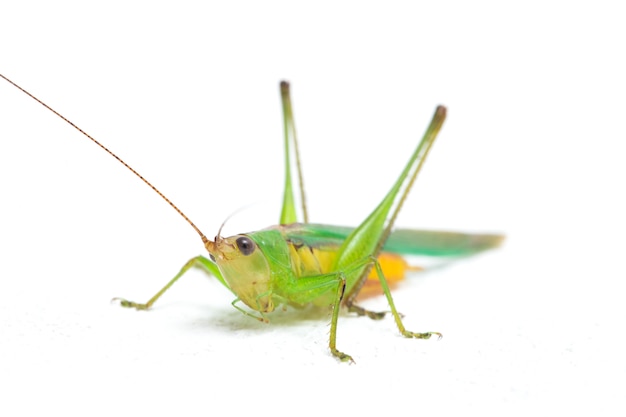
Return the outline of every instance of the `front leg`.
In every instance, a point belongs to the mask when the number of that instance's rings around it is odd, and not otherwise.
[[[134,308],[138,310],[144,310],[148,309],[183,275],[191,268],[195,266],[202,267],[205,271],[214,276],[224,285],[228,287],[216,265],[204,256],[198,256],[189,260],[181,269],[175,277],[170,280],[167,284],[145,303],[139,303],[120,298],[115,298],[111,301],[118,301],[121,306],[127,308]]]

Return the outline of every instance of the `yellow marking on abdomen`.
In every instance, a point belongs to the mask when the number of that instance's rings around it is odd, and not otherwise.
[[[337,256],[337,251],[332,248],[326,248],[322,249],[290,243],[289,248],[291,253],[292,265],[294,271],[300,276],[309,276],[328,273],[332,267]],[[384,275],[391,288],[404,279],[407,271],[417,271],[423,268],[409,265],[404,258],[399,255],[391,253],[384,252],[379,255],[378,259]],[[379,283],[378,276],[373,267],[364,285],[359,293],[359,298],[382,294],[382,288]]]

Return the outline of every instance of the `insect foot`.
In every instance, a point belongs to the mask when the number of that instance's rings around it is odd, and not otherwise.
[[[331,353],[342,362],[348,362],[352,364],[355,364],[355,362],[351,356],[331,347]]]
[[[426,339],[430,339],[433,335],[437,336],[437,340],[439,340],[442,338],[442,334],[438,332],[415,333],[414,332],[406,331],[406,330],[402,332],[403,336],[408,337],[406,338]]]
[[[111,302],[118,302],[121,307],[128,308],[134,308],[138,310],[145,310],[149,309],[150,305],[138,303],[119,298],[116,297],[111,300]]]
[[[380,312],[376,312],[365,309],[362,307],[353,304],[348,307],[348,311],[352,313],[356,313],[359,316],[366,316],[374,320],[380,320],[384,318],[388,312],[386,311]]]

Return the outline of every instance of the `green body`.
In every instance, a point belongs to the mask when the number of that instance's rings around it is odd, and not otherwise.
[[[437,332],[415,333],[406,330],[394,304],[383,270],[377,259],[382,250],[403,255],[466,256],[497,246],[503,238],[499,235],[430,231],[400,230],[392,231],[396,217],[445,119],[446,109],[439,105],[423,137],[396,181],[381,202],[359,226],[354,228],[309,224],[288,83],[281,82],[285,135],[285,160],[286,172],[283,205],[279,225],[255,232],[224,238],[219,235],[211,242],[180,210],[148,181],[108,149],[49,106],[1,74],[1,77],[28,95],[78,130],[125,166],[162,197],[197,231],[210,255],[210,259],[200,256],[190,259],[173,279],[145,304],[119,299],[121,306],[146,310],[192,266],[201,266],[235,294],[234,306],[247,315],[267,322],[266,315],[282,304],[332,306],[332,314],[329,347],[333,355],[344,361],[352,361],[352,357],[336,349],[337,326],[340,307],[345,306],[349,311],[375,319],[381,319],[386,314],[368,311],[353,303],[372,268],[376,271],[398,329],[405,337],[428,339]],[[291,172],[293,160],[297,168],[302,209],[302,223],[298,223]],[[253,311],[237,306],[240,301]]]
[[[329,305],[334,294],[332,285],[325,285],[325,280],[320,280],[322,285],[316,288],[307,287],[303,292],[299,283],[305,278],[315,278],[337,271],[336,266],[326,264],[313,256],[306,256],[317,250],[325,252],[340,252],[348,237],[354,232],[354,228],[316,224],[307,224],[293,223],[289,225],[276,226],[263,230],[245,234],[254,241],[268,262],[269,271],[272,275],[270,289],[274,298],[273,306],[282,302],[301,305],[312,303],[319,305]],[[383,246],[382,251],[402,255],[422,255],[434,257],[457,257],[468,256],[493,247],[502,240],[500,235],[482,234],[471,234],[452,232],[399,229],[392,232]],[[346,276],[346,293],[350,295],[361,277],[362,271],[356,270]],[[301,269],[295,265],[304,265]],[[362,259],[368,259],[366,254]]]
[[[280,305],[302,305],[311,304],[333,307],[329,346],[332,354],[344,361],[352,361],[352,357],[336,349],[337,326],[340,306],[346,306],[349,311],[376,319],[384,317],[385,313],[369,312],[353,303],[367,277],[371,268],[375,268],[398,329],[405,337],[426,339],[434,335],[441,336],[438,332],[415,333],[406,330],[397,311],[377,256],[383,251],[404,255],[453,256],[467,256],[499,245],[504,237],[500,235],[431,231],[401,230],[392,231],[395,219],[445,119],[446,109],[439,105],[425,134],[396,181],[381,202],[357,228],[309,224],[307,212],[288,84],[281,83],[285,132],[285,150],[286,176],[283,203],[279,225],[255,232],[223,238],[218,234],[214,242],[202,237],[206,248],[210,254],[210,260],[202,256],[191,259],[174,278],[148,302],[143,304],[122,300],[122,306],[147,309],[181,276],[194,265],[202,266],[236,295],[233,305],[245,314],[266,322],[266,315]],[[291,173],[293,159],[296,163],[302,200],[303,223],[298,223]],[[333,252],[332,262],[323,262],[319,256],[329,251]],[[240,301],[253,311],[238,306]]]

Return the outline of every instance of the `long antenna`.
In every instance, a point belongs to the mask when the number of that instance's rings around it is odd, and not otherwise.
[[[206,247],[207,242],[209,241],[199,229],[186,215],[161,192],[147,180],[115,154],[102,144],[72,122],[38,98],[5,76],[0,73],[0,77],[4,79],[11,84],[33,99],[60,118],[84,135],[118,161],[150,187],[187,221],[199,235]]]

